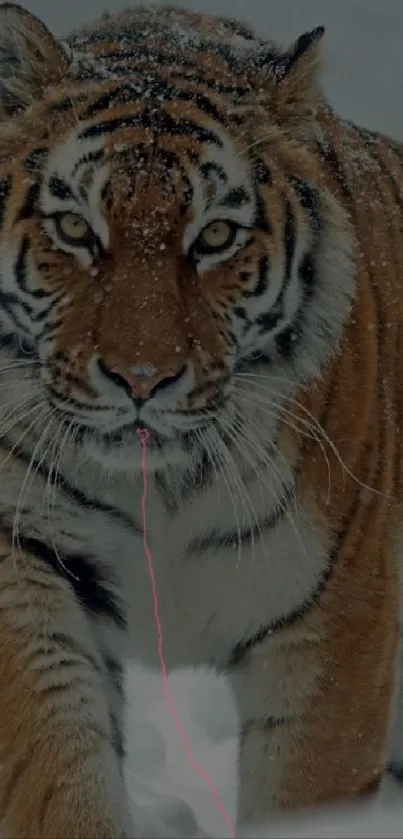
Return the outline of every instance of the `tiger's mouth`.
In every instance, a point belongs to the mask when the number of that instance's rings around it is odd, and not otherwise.
[[[146,432],[147,436],[147,443],[152,446],[162,448],[163,444],[167,441],[167,436],[157,431],[150,425],[139,420],[124,425],[114,431],[106,432],[97,432],[97,436],[101,439],[103,445],[109,447],[129,445],[139,439],[139,432]]]
[[[126,447],[130,447],[139,442],[139,432],[143,431],[147,433],[147,441],[150,446],[162,448],[170,439],[169,435],[156,430],[153,426],[145,422],[138,420],[131,421],[111,430],[106,430],[83,423],[78,420],[75,432],[75,438],[76,442],[83,444],[90,441],[98,445],[104,450],[121,450]]]

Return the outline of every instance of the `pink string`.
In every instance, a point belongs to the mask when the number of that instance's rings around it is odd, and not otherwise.
[[[159,609],[159,603],[152,554],[148,542],[147,512],[146,508],[148,485],[147,479],[146,458],[147,441],[150,435],[147,429],[137,429],[142,449],[142,464],[143,490],[141,503],[144,552],[147,560],[154,605],[154,612],[158,645],[158,654],[161,671],[163,692],[168,711],[174,724],[176,730],[183,743],[187,759],[191,769],[201,777],[209,790],[216,805],[222,815],[227,828],[230,839],[235,839],[235,830],[228,814],[219,796],[213,781],[201,766],[195,761],[188,738],[175,709],[168,685],[167,669],[164,656],[163,645],[163,633]]]

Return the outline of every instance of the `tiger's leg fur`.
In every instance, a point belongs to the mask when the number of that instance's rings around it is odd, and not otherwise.
[[[117,755],[113,745],[113,735],[98,653],[84,614],[69,585],[37,558],[18,551],[12,557],[10,545],[2,543],[0,550],[0,751],[0,834],[9,837],[87,837],[134,837]]]
[[[290,810],[343,799],[350,799],[376,791],[381,781],[386,761],[392,706],[395,693],[398,635],[398,612],[396,576],[391,566],[386,573],[361,575],[356,567],[354,577],[343,564],[334,573],[317,606],[288,627],[281,629],[253,647],[233,666],[232,679],[237,695],[243,723],[240,762],[240,786],[239,823],[261,820],[280,810]]]

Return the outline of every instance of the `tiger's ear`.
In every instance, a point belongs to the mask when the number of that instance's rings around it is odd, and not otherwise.
[[[325,31],[324,27],[317,28],[300,36],[292,46],[274,60],[270,68],[270,73],[274,81],[274,102],[279,116],[284,120],[288,118],[295,119],[306,117],[312,110],[317,102],[320,85],[320,73],[322,66],[322,60],[321,41]]]
[[[2,3],[0,7],[0,120],[22,111],[36,99],[40,99],[45,88],[59,82],[68,69],[69,62],[67,54],[62,45],[36,17],[18,5],[11,3]]]

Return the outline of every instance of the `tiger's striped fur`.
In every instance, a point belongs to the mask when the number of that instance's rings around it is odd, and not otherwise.
[[[149,521],[168,667],[210,664],[227,673],[235,689],[242,722],[240,821],[315,803],[364,794],[376,788],[384,768],[397,679],[401,550],[402,304],[403,237],[402,233],[403,145],[342,121],[324,101],[320,89],[319,29],[285,50],[258,38],[245,26],[168,7],[137,8],[106,17],[60,44],[29,14],[9,3],[0,6],[0,463],[0,818],[4,835],[16,837],[131,837],[149,830],[172,836],[169,824],[145,825],[142,812],[131,822],[122,781],[122,668],[129,657],[157,665],[152,597],[142,549],[139,425],[149,429]],[[205,244],[207,227],[232,235],[224,251]],[[60,232],[68,222],[87,232],[80,244]]]

